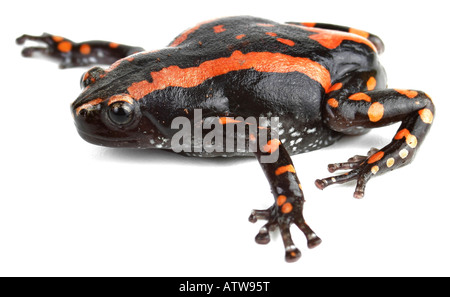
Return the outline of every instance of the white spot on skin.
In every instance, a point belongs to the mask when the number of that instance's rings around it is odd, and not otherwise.
[[[299,138],[295,141],[295,145],[296,144],[300,143],[303,139],[304,138]]]
[[[408,150],[404,149],[403,149],[399,152],[399,156],[403,159],[405,159],[408,155],[409,154]]]
[[[293,133],[295,131],[295,127],[294,129],[293,127],[289,129],[288,133]]]
[[[389,168],[393,166],[395,162],[394,158],[389,158],[386,162],[387,167]]]
[[[316,128],[314,128],[306,130],[307,135],[308,134],[311,134],[315,132],[316,132]]]
[[[301,133],[297,131],[291,134],[292,137],[297,137],[301,135]]]
[[[374,175],[379,171],[379,167],[377,166],[373,166],[371,169],[372,174],[374,174]]]
[[[288,252],[296,250],[296,247],[293,245],[289,245],[291,246],[286,247],[286,251]]]

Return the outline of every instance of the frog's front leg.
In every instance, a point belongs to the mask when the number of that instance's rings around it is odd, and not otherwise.
[[[40,36],[23,35],[16,39],[16,43],[20,45],[24,44],[28,40],[38,42],[47,45],[44,47],[25,47],[22,52],[22,55],[26,57],[31,57],[35,52],[55,59],[60,62],[59,67],[64,68],[83,66],[98,64],[111,64],[120,59],[137,52],[143,51],[143,48],[124,45],[106,41],[89,41],[77,43],[63,37],[53,35],[45,33]]]
[[[279,228],[285,248],[285,258],[287,262],[293,262],[299,259],[301,255],[299,249],[295,246],[291,237],[290,230],[291,223],[297,225],[305,235],[307,239],[307,244],[309,248],[313,248],[321,243],[321,239],[316,235],[306,223],[303,217],[303,210],[304,198],[300,183],[291,159],[283,145],[276,139],[268,142],[262,150],[258,150],[255,154],[270,184],[275,200],[274,204],[266,210],[253,210],[249,218],[250,222],[255,222],[259,219],[269,220],[260,230],[255,239],[257,243],[266,244],[270,241],[269,231]],[[277,149],[278,158],[273,162],[265,162],[263,158],[275,151]]]
[[[341,175],[316,180],[316,186],[321,189],[336,183],[345,183],[352,180],[357,180],[354,198],[363,198],[366,184],[371,177],[398,168],[411,162],[418,148],[422,143],[433,121],[435,108],[431,99],[423,92],[410,90],[388,89],[381,89],[347,94],[343,94],[338,91],[331,92],[324,108],[325,117],[330,128],[340,132],[354,134],[365,129],[384,126],[401,121],[401,125],[390,143],[379,150],[371,150],[366,157],[356,156],[343,163],[329,164],[330,173],[341,169],[351,169],[350,172]],[[374,84],[369,82],[369,86]]]

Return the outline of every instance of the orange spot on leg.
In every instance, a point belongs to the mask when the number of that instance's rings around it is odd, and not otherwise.
[[[394,90],[401,94],[406,96],[411,99],[415,98],[418,94],[418,92],[416,91],[406,90],[396,89]]]
[[[399,140],[405,137],[410,134],[410,131],[407,129],[405,128],[403,129],[399,131],[398,131],[394,138],[395,140]]]
[[[60,42],[64,40],[64,38],[60,36],[52,36],[53,41],[58,42]]]
[[[384,152],[382,151],[380,151],[376,153],[371,156],[368,160],[368,164],[370,164],[374,163],[378,161],[384,157]]]
[[[265,146],[264,144],[263,150],[268,153],[272,153],[276,151],[279,147],[281,143],[279,140],[280,139],[272,139],[274,140],[269,140]]]
[[[382,119],[382,118],[384,114],[384,107],[381,103],[377,102],[374,102],[369,108],[368,112],[369,120],[372,122],[376,122]]]
[[[339,106],[339,102],[334,98],[331,98],[327,101],[328,105],[329,105],[334,108],[337,108]]]
[[[60,42],[57,47],[59,51],[66,53],[71,51],[72,47],[72,43],[68,41],[62,41],[64,42]]]
[[[90,54],[91,50],[91,47],[87,44],[82,44],[80,47],[80,53],[84,55],[86,55]]]
[[[348,97],[350,100],[361,101],[371,102],[371,97],[364,93],[356,93]]]
[[[433,114],[430,109],[424,108],[418,112],[422,121],[427,124],[431,124],[433,121]]]
[[[291,212],[293,208],[292,204],[288,202],[289,203],[285,203],[282,207],[281,209],[282,213],[285,213],[286,214]]]
[[[241,35],[237,35],[236,38],[237,39],[239,40],[246,36],[245,34],[239,34]]]
[[[367,89],[370,91],[374,90],[376,86],[377,83],[375,78],[374,77],[370,77],[368,81],[367,82]]]
[[[282,166],[278,167],[275,171],[275,175],[278,175],[276,176],[283,174],[287,172],[295,173],[296,172],[295,169],[292,164],[290,165]]]
[[[284,204],[287,198],[285,195],[279,195],[277,199],[277,205],[280,206]]]

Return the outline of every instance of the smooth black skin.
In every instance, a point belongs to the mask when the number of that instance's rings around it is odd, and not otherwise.
[[[78,131],[84,139],[95,144],[116,147],[129,147],[170,149],[170,139],[176,131],[170,129],[171,120],[179,116],[189,117],[193,123],[193,109],[202,109],[204,117],[212,116],[223,117],[278,116],[282,124],[283,133],[280,137],[283,143],[278,147],[279,157],[275,163],[260,163],[270,184],[276,202],[268,210],[253,210],[250,220],[264,219],[269,220],[256,237],[257,243],[266,243],[270,241],[268,230],[279,227],[286,250],[286,260],[291,263],[300,257],[300,252],[294,245],[288,228],[294,222],[306,235],[309,247],[317,246],[321,241],[305,222],[302,215],[304,198],[296,173],[292,170],[279,174],[275,172],[281,167],[293,164],[289,155],[314,150],[331,144],[345,134],[362,134],[373,128],[383,126],[402,121],[399,131],[406,129],[416,138],[394,137],[391,143],[380,150],[371,150],[367,156],[356,156],[343,163],[330,164],[329,170],[351,169],[347,174],[317,180],[316,185],[322,189],[331,184],[358,180],[354,197],[363,197],[366,183],[373,175],[395,169],[410,162],[432,124],[429,118],[422,119],[419,112],[425,110],[434,115],[434,106],[430,98],[420,91],[413,99],[392,89],[386,89],[386,76],[383,67],[379,64],[377,52],[366,44],[345,39],[334,49],[327,48],[311,38],[315,33],[301,27],[299,23],[281,24],[267,20],[251,17],[231,17],[204,23],[193,30],[183,32],[166,48],[157,51],[133,55],[131,60],[125,57],[143,49],[124,45],[112,48],[109,42],[97,41],[73,43],[73,50],[65,54],[58,51],[56,43],[48,33],[40,37],[25,35],[17,39],[17,43],[23,44],[26,39],[43,42],[48,46],[43,48],[29,47],[23,50],[23,56],[30,56],[36,51],[61,61],[60,68],[100,64],[108,64],[119,58],[126,58],[107,71],[95,67],[82,77],[83,91],[73,104],[72,109]],[[342,83],[342,88],[328,92],[318,82],[299,72],[278,73],[260,72],[251,69],[235,71],[212,77],[193,87],[167,87],[150,93],[140,100],[134,100],[128,107],[130,120],[125,121],[121,112],[111,116],[122,103],[108,105],[108,100],[118,94],[130,95],[128,89],[132,84],[146,80],[152,82],[151,74],[173,65],[182,68],[197,67],[207,61],[229,56],[236,51],[244,53],[263,52],[280,53],[294,57],[308,58],[324,66],[330,72],[331,84]],[[378,102],[384,109],[381,118],[375,121],[370,118],[372,104]],[[316,28],[348,32],[350,28],[336,25],[316,24]],[[282,206],[277,204],[280,194],[293,206],[291,211],[283,214]],[[368,38],[381,54],[385,46],[377,36],[369,34]],[[363,93],[371,97],[370,102],[362,100],[349,100],[350,95]],[[266,32],[276,33],[276,37],[292,40],[296,45],[290,46],[279,42]],[[82,44],[89,44],[93,52],[87,56],[79,53]],[[98,97],[104,101],[88,108],[79,109]],[[254,154],[258,160],[269,153],[260,148]],[[375,162],[369,158],[378,152],[383,152],[384,156]],[[368,82],[371,78],[376,80],[376,86],[369,91]],[[191,155],[208,156],[224,155],[203,152]],[[227,30],[217,33],[213,29],[220,25]],[[328,102],[332,98],[338,103],[332,107]],[[244,39],[235,38],[241,34],[246,34]],[[278,61],[265,61],[272,64]],[[240,154],[226,153],[231,156]]]

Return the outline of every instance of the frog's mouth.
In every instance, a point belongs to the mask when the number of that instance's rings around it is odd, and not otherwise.
[[[122,147],[127,148],[134,147],[132,148],[140,147],[140,143],[138,140],[129,138],[119,139],[113,139],[106,137],[98,135],[87,133],[81,130],[78,130],[78,132],[81,137],[81,138],[90,143],[96,145],[108,147]]]

